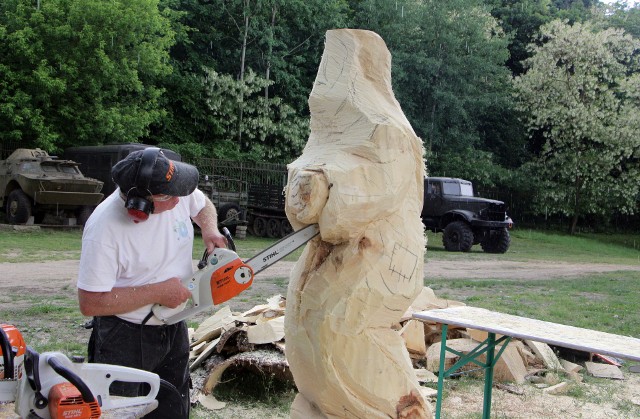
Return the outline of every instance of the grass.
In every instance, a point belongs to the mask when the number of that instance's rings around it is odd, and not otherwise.
[[[441,260],[524,260],[552,260],[558,262],[579,262],[621,264],[640,264],[640,233],[632,234],[583,234],[571,235],[555,232],[516,229],[511,232],[512,242],[509,251],[502,255],[493,255],[484,253],[477,244],[469,253],[446,252],[442,245],[442,235],[427,232],[428,243],[426,257]],[[0,231],[0,262],[22,262],[73,259],[80,258],[82,232],[78,229],[70,230],[52,230],[43,229],[26,231]],[[245,239],[235,239],[237,253],[243,258],[250,258],[276,241],[272,239],[249,236]],[[204,246],[198,234],[194,242],[193,259],[201,259]],[[295,262],[302,252],[302,247],[284,259]]]
[[[438,297],[460,301],[472,306],[485,308],[505,313],[547,321],[603,331],[616,334],[631,336],[640,336],[640,289],[638,281],[638,272],[621,272],[557,279],[528,281],[512,280],[484,280],[448,279],[436,280],[430,279],[426,285],[433,289]]]
[[[582,234],[570,235],[558,232],[527,230],[516,230],[511,231],[511,246],[506,254],[498,255],[490,255],[483,252],[479,245],[474,246],[471,252],[465,253],[446,252],[442,245],[442,235],[428,232],[427,257],[440,260],[481,260],[502,259],[518,261],[529,260],[546,260],[560,262],[581,263],[579,262],[621,264],[640,264],[640,233],[623,235],[619,234]]]
[[[70,230],[57,230],[37,229],[38,230],[6,231],[0,231],[0,262],[23,262],[46,261],[73,259],[80,259],[82,231],[78,229]]]
[[[75,290],[65,289],[58,293],[47,296],[28,294],[20,292],[4,292],[0,298],[0,318],[2,322],[15,325],[22,334],[28,345],[34,348],[39,352],[52,351],[61,351],[69,356],[86,354],[86,343],[89,337],[89,331],[83,328],[85,318],[78,309]]]
[[[78,229],[69,230],[35,229],[34,230],[8,231],[0,231],[0,263],[7,262],[20,263],[25,262],[76,259],[80,258],[81,249],[82,231]],[[249,236],[245,239],[235,239],[237,253],[243,258],[250,258],[277,241],[273,239]],[[199,260],[202,256],[205,247],[200,236],[196,234],[193,249],[193,258]],[[285,260],[296,261],[302,252],[302,247],[288,256]]]

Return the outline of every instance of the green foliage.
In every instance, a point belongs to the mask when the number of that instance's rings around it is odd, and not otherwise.
[[[296,116],[292,108],[282,102],[281,98],[265,98],[261,93],[271,82],[256,76],[250,69],[242,81],[236,81],[232,77],[220,74],[210,69],[206,69],[206,75],[203,81],[207,90],[206,100],[215,123],[212,129],[212,137],[227,139],[221,151],[228,151],[234,147],[230,140],[236,141],[235,153],[228,153],[234,156],[243,155],[247,159],[260,161],[264,159],[274,162],[282,161],[286,162],[290,156],[300,153],[308,135],[308,120]],[[214,157],[229,158],[229,155],[216,156],[214,152]]]
[[[467,0],[413,2],[409,1],[391,2],[380,0],[365,0],[353,5],[354,15],[352,27],[374,30],[385,40],[393,56],[393,81],[395,94],[417,134],[422,138],[427,149],[438,154],[463,152],[468,149],[498,150],[506,144],[524,140],[525,136],[517,134],[516,120],[512,108],[508,79],[509,71],[503,66],[508,57],[507,39],[495,20],[481,1]],[[509,133],[492,128],[501,125],[513,128]],[[501,156],[508,160],[513,156],[500,150]],[[441,165],[449,171],[452,167],[444,160]],[[517,146],[513,150],[523,149]]]
[[[201,144],[208,151],[207,156],[215,155],[224,158],[245,158],[272,161],[289,161],[300,152],[300,142],[307,139],[307,100],[323,50],[324,32],[331,27],[344,27],[345,3],[341,0],[292,0],[232,1],[162,0],[162,7],[183,11],[172,23],[179,34],[177,43],[171,51],[174,73],[163,82],[167,92],[165,106],[168,113],[161,123],[152,127],[153,138],[163,143]],[[220,99],[232,99],[233,103],[218,106],[213,113],[206,102],[220,100],[212,97],[211,85],[201,83],[202,78],[210,78],[209,69],[218,73],[215,89],[222,89],[226,95]],[[245,125],[246,112],[254,112],[249,123]],[[251,89],[251,97],[242,96],[246,89]],[[229,79],[221,86],[223,76]],[[273,122],[265,121],[266,117],[273,118]],[[231,82],[236,82],[237,86],[230,88]],[[261,90],[255,90],[259,83]]]
[[[508,0],[496,0],[487,2],[492,6],[491,14],[499,21],[502,28],[510,39],[509,47],[510,55],[506,63],[514,75],[520,75],[525,71],[522,62],[530,56],[527,46],[534,41],[534,38],[540,26],[548,21],[552,20],[552,14],[553,10],[550,0],[527,0],[515,2]]]
[[[0,7],[0,78],[4,81],[0,86],[0,140],[16,140],[51,151],[63,149],[67,146],[111,142],[134,141],[146,132],[148,125],[162,116],[162,110],[158,108],[158,99],[163,91],[156,86],[157,79],[169,73],[171,69],[167,64],[168,47],[173,43],[173,33],[166,18],[159,14],[156,0],[119,0],[107,2],[100,0],[51,0],[39,2],[36,8],[30,0],[6,0]]]
[[[496,164],[494,154],[468,148],[454,152],[444,152],[437,154],[428,153],[427,159],[427,168],[430,176],[442,176],[463,178],[471,181],[476,185],[481,185],[485,188],[492,188],[507,181],[510,176],[509,172],[501,166]]]
[[[591,25],[577,23],[572,26],[560,21],[554,21],[541,28],[540,45],[532,45],[533,57],[527,61],[529,71],[515,80],[516,94],[522,111],[528,111],[526,122],[531,132],[540,134],[543,142],[536,159],[523,168],[538,179],[539,190],[533,201],[538,212],[560,213],[573,217],[572,232],[579,217],[588,214],[634,213],[639,189],[640,120],[638,115],[640,79],[637,73],[640,43],[619,30],[594,31]]]
[[[636,38],[640,38],[640,4],[633,3],[632,5],[628,5],[626,1],[620,1],[598,9],[598,13],[594,18],[595,23],[599,23],[604,27],[609,27],[623,29],[626,33],[631,35]]]

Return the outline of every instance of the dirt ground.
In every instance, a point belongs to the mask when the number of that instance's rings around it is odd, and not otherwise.
[[[457,278],[480,279],[485,278],[534,280],[567,277],[577,277],[588,274],[618,271],[640,271],[640,265],[632,265],[552,263],[544,261],[503,261],[497,260],[477,261],[437,261],[431,260],[424,264],[425,278]],[[24,290],[32,286],[34,291],[42,292],[48,289],[58,289],[66,285],[75,285],[78,269],[79,260],[61,260],[55,261],[20,263],[0,263],[0,289],[19,287]],[[259,292],[268,287],[269,279],[280,278],[287,278],[294,263],[284,261],[274,265],[257,275],[253,287],[257,287]],[[30,281],[25,284],[27,277]]]
[[[640,375],[625,370],[624,381],[588,378],[582,383],[570,382],[570,395],[548,395],[532,385],[528,384],[521,386],[522,394],[513,394],[495,387],[493,392],[492,417],[517,418],[627,418],[640,417]],[[637,271],[640,280],[640,265],[628,265],[550,263],[542,261],[531,261],[525,262],[492,260],[460,262],[430,261],[425,264],[425,278],[518,279],[525,281],[554,278],[573,277],[602,272],[621,271]],[[63,260],[28,263],[0,263],[0,287],[3,291],[46,296],[64,290],[74,293],[78,264],[78,260]],[[293,262],[280,262],[257,276],[252,287],[243,294],[232,301],[232,311],[243,311],[263,302],[272,295],[286,293],[286,279],[292,267]],[[451,380],[448,394],[443,403],[443,418],[481,418],[482,406],[482,385],[480,381],[471,385],[463,385]],[[287,416],[245,406],[229,404],[224,410],[202,415],[202,409],[194,417],[275,418]],[[431,404],[435,408],[435,399]]]

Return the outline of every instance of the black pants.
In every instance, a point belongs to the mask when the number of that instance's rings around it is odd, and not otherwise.
[[[93,328],[88,347],[89,362],[119,365],[153,372],[176,387],[181,396],[162,385],[157,397],[159,403],[158,407],[145,417],[150,418],[189,418],[189,375],[188,364],[189,346],[187,326],[184,321],[173,325],[151,326],[131,323],[114,316],[94,317]],[[111,387],[112,393],[124,396],[135,396],[147,394],[149,390],[142,385],[118,382],[114,382]]]

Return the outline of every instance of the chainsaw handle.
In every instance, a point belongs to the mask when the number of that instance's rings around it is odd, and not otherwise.
[[[232,250],[236,251],[235,243],[231,234],[227,227],[223,227],[221,231],[227,241],[227,247]],[[202,269],[207,266],[209,254],[208,250],[205,248],[203,255],[199,262],[197,266],[199,270],[203,270]]]
[[[0,350],[2,351],[4,371],[4,379],[14,379],[13,351],[11,346],[10,339],[4,329],[5,328],[0,327],[0,337],[1,335]]]
[[[91,403],[96,401],[95,397],[88,386],[78,375],[64,367],[61,362],[57,359],[53,357],[48,357],[47,362],[52,369],[62,377],[67,380],[76,387],[81,394],[83,399],[87,403]]]
[[[231,234],[227,227],[223,227],[222,232],[223,234],[227,240],[227,247],[232,250],[236,252],[236,248],[235,243]]]

